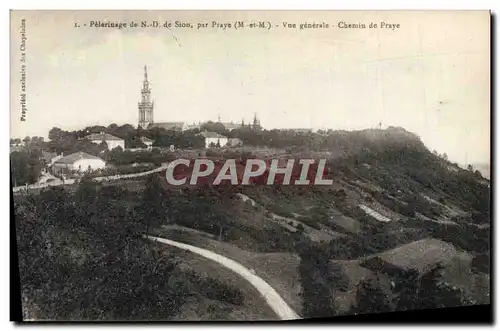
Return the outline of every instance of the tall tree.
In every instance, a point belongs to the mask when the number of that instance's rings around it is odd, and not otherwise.
[[[32,150],[30,151],[18,151],[10,153],[11,165],[11,170],[13,181],[14,186],[18,186],[26,184],[32,184],[37,182],[40,176],[41,172],[43,168],[43,164],[40,157],[40,150]]]
[[[460,306],[462,303],[462,292],[457,288],[447,284],[443,277],[444,273],[444,266],[438,265],[423,276],[420,281],[419,290],[414,300],[415,302],[415,306],[419,309],[430,309],[450,307]]]
[[[301,261],[299,267],[299,271],[302,287],[301,295],[303,300],[303,304],[302,315],[307,318],[320,317],[328,317],[336,315],[336,309],[334,299],[334,281],[331,277],[329,263],[329,258],[326,250],[319,246],[315,245],[306,245],[300,252]]]
[[[167,198],[157,176],[150,176],[147,181],[145,190],[144,190],[141,202],[138,208],[138,213],[141,217],[145,226],[145,231],[147,235],[150,231],[152,226],[158,225],[164,223],[167,219],[167,211],[166,198]]]
[[[356,306],[351,307],[350,314],[361,314],[374,313],[387,312],[391,310],[391,305],[387,295],[375,282],[373,279],[368,279],[360,282],[357,287],[356,294]]]
[[[23,140],[25,146],[29,146],[27,145],[30,143],[31,139],[29,136],[26,136]]]
[[[48,134],[49,140],[57,140],[62,139],[64,135],[64,131],[59,128],[55,127],[53,127],[49,132],[49,136]]]

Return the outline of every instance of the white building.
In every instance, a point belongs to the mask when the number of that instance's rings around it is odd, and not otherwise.
[[[205,147],[207,148],[213,146],[218,146],[222,147],[227,145],[228,141],[228,138],[224,136],[214,132],[205,132],[207,131],[199,133],[200,136],[204,137],[205,141]]]
[[[56,160],[52,165],[54,173],[60,173],[65,169],[69,171],[78,171],[83,172],[91,170],[92,171],[105,168],[106,162],[100,158],[89,154],[84,152],[78,152],[65,156],[63,156]]]
[[[98,134],[91,134],[85,137],[85,139],[87,139],[96,144],[100,144],[104,141],[107,145],[108,146],[108,150],[111,150],[117,147],[121,147],[124,151],[125,147],[125,142],[123,139],[119,138],[107,133],[102,132]]]

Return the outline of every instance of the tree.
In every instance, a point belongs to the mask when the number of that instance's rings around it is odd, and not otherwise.
[[[347,197],[347,195],[344,189],[340,189],[335,192],[335,198],[340,202],[344,202]]]
[[[329,258],[326,250],[322,247],[314,245],[306,245],[300,252],[301,261],[299,267],[299,271],[302,287],[301,296],[303,300],[303,304],[302,315],[307,318],[320,317],[328,317],[336,315],[336,311],[334,299],[334,295],[335,287],[331,285],[334,283],[334,279],[330,273]]]
[[[43,164],[40,157],[40,150],[33,150],[31,151],[18,151],[10,153],[11,165],[11,172],[14,186],[18,186],[26,184],[32,184],[37,182],[40,177],[41,172],[43,168]]]
[[[341,291],[345,292],[348,290],[349,286],[349,279],[347,275],[344,271],[342,265],[341,265],[337,263],[330,263],[329,267],[329,271],[328,271],[332,278],[333,286],[336,291]]]
[[[407,275],[405,279],[402,280],[398,280],[398,284],[402,289],[399,295],[399,298],[396,306],[396,310],[403,310],[403,311],[416,309],[416,304],[415,299],[419,290],[419,276],[417,272],[412,272]]]
[[[474,170],[473,171],[473,167],[470,163],[467,167],[467,169],[469,172],[473,172]]]
[[[25,146],[29,146],[27,145],[30,143],[31,139],[29,136],[26,136],[23,140]]]
[[[443,265],[438,265],[420,278],[419,290],[414,300],[416,309],[432,309],[458,306],[462,305],[462,293],[458,288],[451,286],[445,282],[443,277],[444,269]]]
[[[105,151],[108,149],[108,146],[105,140],[104,140],[98,145],[99,147],[100,152]]]
[[[222,135],[227,136],[229,132],[223,124],[219,122],[215,122],[209,121],[204,123],[200,126],[200,130],[203,131],[214,132]]]
[[[443,277],[444,267],[438,264],[431,270],[419,278],[416,274],[408,278],[402,285],[403,290],[400,294],[396,309],[401,310],[427,309],[431,309],[458,306],[462,305],[462,294],[460,289],[451,286],[444,281]]]
[[[115,123],[113,123],[109,125],[107,129],[107,130],[110,134],[114,134],[111,132],[116,132],[114,131],[118,129],[118,125]]]
[[[140,205],[138,207],[138,213],[144,222],[146,235],[148,234],[152,225],[163,224],[167,217],[167,210],[166,201],[167,197],[159,181],[160,179],[156,176],[150,176],[147,181],[145,190],[144,190]]]
[[[356,306],[351,307],[350,312],[352,314],[358,314],[377,313],[390,311],[392,308],[389,300],[386,293],[375,283],[373,279],[369,279],[367,280],[363,280],[358,284],[356,292]]]
[[[53,127],[49,132],[49,136],[48,134],[49,140],[57,141],[56,140],[62,139],[64,135],[64,131],[59,128],[55,127]]]
[[[81,203],[85,206],[87,206],[91,204],[95,201],[97,197],[98,189],[99,184],[86,175],[81,180],[75,193],[75,197],[77,201]]]
[[[44,137],[33,136],[30,141],[28,145],[29,148],[32,149],[37,149],[41,150],[45,149]]]

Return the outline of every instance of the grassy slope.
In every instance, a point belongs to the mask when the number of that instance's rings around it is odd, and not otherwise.
[[[199,234],[195,234],[189,231],[181,231],[177,229],[167,229],[164,228],[155,230],[155,234],[159,236],[186,243],[210,250],[234,260],[240,263],[250,269],[254,269],[257,275],[261,277],[273,287],[294,310],[301,311],[300,286],[300,282],[297,268],[300,262],[300,258],[296,254],[284,252],[278,253],[257,253],[244,250],[231,243],[221,242]],[[202,270],[208,271],[211,266],[207,265]]]

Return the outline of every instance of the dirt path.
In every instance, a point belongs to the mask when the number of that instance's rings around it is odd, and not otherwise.
[[[228,258],[205,249],[167,239],[150,236],[143,236],[146,238],[183,249],[202,256],[218,263],[240,275],[254,286],[264,298],[271,308],[278,316],[281,320],[300,319],[300,316],[290,307],[286,303],[276,291],[269,284],[242,265]]]

